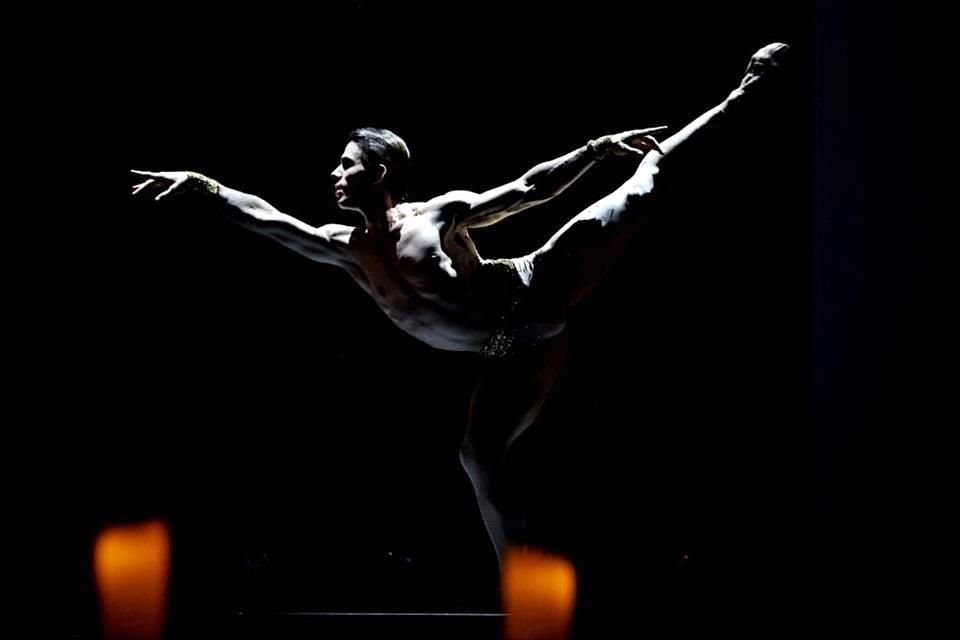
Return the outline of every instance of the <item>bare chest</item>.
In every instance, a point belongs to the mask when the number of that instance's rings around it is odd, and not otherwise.
[[[469,266],[456,249],[448,252],[444,229],[427,216],[409,216],[397,221],[383,235],[367,237],[366,246],[359,256],[359,264],[365,275],[372,295],[381,306],[408,308],[419,300],[448,307],[457,305],[461,298],[465,280],[464,275]]]
[[[390,236],[390,249],[387,257],[395,257],[396,266],[401,275],[419,288],[431,291],[458,278],[459,273],[453,258],[445,249],[442,234],[443,230],[425,216],[407,218]]]

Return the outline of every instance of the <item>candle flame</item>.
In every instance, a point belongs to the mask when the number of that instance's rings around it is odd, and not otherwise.
[[[566,558],[535,549],[508,547],[504,559],[502,575],[502,590],[505,608],[507,614],[505,634],[506,640],[565,640],[569,635],[576,596],[576,574],[572,563]]]
[[[94,551],[94,567],[100,600],[104,637],[109,640],[157,640],[162,635],[165,622],[167,592],[169,579],[171,548],[169,531],[165,522],[155,520],[139,524],[110,526],[102,531],[96,541]]]

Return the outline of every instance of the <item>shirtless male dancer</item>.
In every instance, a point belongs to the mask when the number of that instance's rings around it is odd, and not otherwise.
[[[435,349],[480,353],[481,373],[472,395],[460,458],[474,488],[485,526],[501,562],[507,542],[502,499],[497,484],[510,445],[536,418],[561,368],[567,348],[566,311],[594,291],[637,229],[663,159],[748,96],[755,84],[780,62],[788,47],[774,42],[753,54],[741,83],[724,100],[660,143],[652,135],[665,127],[641,129],[600,137],[558,158],[537,165],[516,180],[481,193],[454,190],[421,203],[405,201],[410,152],[402,139],[388,130],[364,128],[353,132],[331,177],[338,207],[361,214],[363,224],[312,226],[279,211],[261,198],[232,189],[198,173],[133,171],[148,179],[133,188],[133,194],[158,193],[156,201],[175,193],[213,200],[238,224],[266,236],[315,261],[343,268],[398,327]],[[634,155],[642,159],[635,173],[618,188],[572,218],[541,247],[527,255],[509,259],[484,259],[470,238],[470,228],[490,226],[510,216],[556,197],[599,161],[614,155]]]

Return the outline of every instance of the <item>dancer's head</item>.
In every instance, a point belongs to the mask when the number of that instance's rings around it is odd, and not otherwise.
[[[331,173],[338,204],[343,209],[357,209],[381,196],[385,193],[390,195],[394,201],[406,200],[410,161],[410,153],[405,141],[389,130],[373,128],[360,128],[351,132],[337,168]]]

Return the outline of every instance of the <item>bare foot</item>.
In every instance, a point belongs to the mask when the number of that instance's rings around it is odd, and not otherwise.
[[[782,43],[772,43],[760,49],[751,57],[744,76],[738,88],[733,91],[727,99],[732,102],[737,101],[743,97],[749,87],[759,81],[779,65],[791,47]]]

